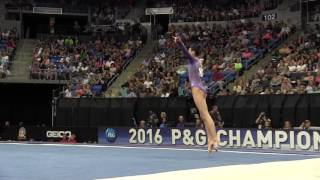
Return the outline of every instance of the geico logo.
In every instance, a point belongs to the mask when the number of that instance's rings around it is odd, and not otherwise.
[[[64,134],[68,137],[71,136],[72,132],[71,134],[71,131],[47,131],[46,134],[47,138],[62,138]]]

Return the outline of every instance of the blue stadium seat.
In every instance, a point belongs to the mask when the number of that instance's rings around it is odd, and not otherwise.
[[[92,93],[96,95],[100,95],[102,92],[102,85],[93,85],[91,89]]]

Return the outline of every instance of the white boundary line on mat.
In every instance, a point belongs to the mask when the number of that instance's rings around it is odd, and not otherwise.
[[[183,148],[177,148],[157,147],[148,147],[128,146],[123,146],[119,145],[115,146],[105,145],[97,145],[91,144],[93,145],[83,144],[71,144],[43,143],[38,143],[40,144],[34,143],[26,143],[10,142],[6,142],[4,143],[0,143],[0,145],[7,145],[5,144],[12,145],[16,145],[37,146],[46,146],[67,147],[77,147],[98,148],[105,148],[126,149],[133,149],[154,150],[160,150],[181,151],[190,151],[203,152],[207,152],[207,150],[203,149]],[[219,150],[218,152],[236,153],[239,154],[249,154],[268,155],[272,155],[293,156],[305,156],[320,157],[320,152],[319,155],[311,154],[288,153],[276,152],[255,152],[251,151],[231,150]]]
[[[261,180],[282,179],[299,180],[303,179],[314,180],[319,180],[320,174],[317,168],[320,162],[320,159],[307,159],[303,160],[283,161],[250,164],[246,164],[232,165],[211,167],[191,169],[169,171],[138,175],[117,177],[110,178],[99,178],[94,180],[151,180],[175,179],[192,180],[199,179],[203,180],[224,179],[232,179]],[[291,172],[288,174],[282,172],[284,172]]]

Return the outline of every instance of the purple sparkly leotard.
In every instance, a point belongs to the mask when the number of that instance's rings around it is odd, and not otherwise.
[[[189,61],[188,69],[189,79],[191,86],[191,87],[195,87],[203,91],[205,92],[203,93],[207,93],[206,87],[204,85],[200,76],[200,70],[199,72],[200,66],[200,62],[197,60],[191,55],[182,41],[180,41],[180,43],[185,54],[188,57]]]

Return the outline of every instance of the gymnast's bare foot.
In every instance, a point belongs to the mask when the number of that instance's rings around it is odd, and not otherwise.
[[[212,141],[214,140],[209,140],[208,143],[208,153],[210,154],[214,151],[218,151],[218,147],[219,141],[218,140]]]

